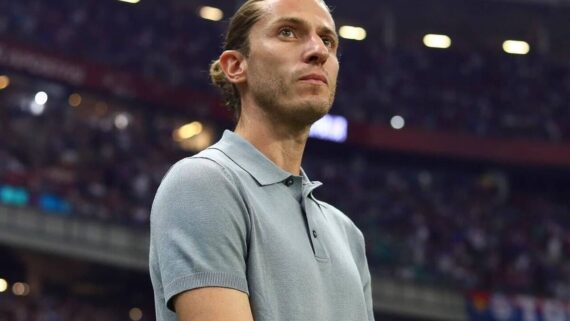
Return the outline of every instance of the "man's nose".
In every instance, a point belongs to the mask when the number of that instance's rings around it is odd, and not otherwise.
[[[307,48],[305,52],[304,58],[305,62],[313,64],[318,64],[322,65],[326,62],[329,56],[329,50],[325,44],[320,36],[314,34],[308,39],[307,44]]]

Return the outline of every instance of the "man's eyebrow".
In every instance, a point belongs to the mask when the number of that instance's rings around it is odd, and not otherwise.
[[[288,23],[296,25],[308,25],[308,23],[306,20],[296,17],[280,17],[273,22],[273,24],[277,24]]]
[[[306,26],[310,24],[305,20],[297,17],[281,17],[273,22],[274,25],[279,24],[288,23],[294,25],[299,25]],[[337,40],[338,40],[338,35],[336,31],[326,26],[320,26],[319,28],[318,26],[319,32],[331,35]]]

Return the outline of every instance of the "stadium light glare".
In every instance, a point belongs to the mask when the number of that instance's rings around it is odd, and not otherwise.
[[[449,36],[440,34],[426,34],[423,38],[423,42],[425,46],[431,48],[446,49],[450,47],[451,45],[451,39]]]
[[[6,291],[8,287],[8,282],[4,279],[0,278],[0,293],[2,293]]]
[[[179,141],[179,147],[187,151],[200,151],[206,148],[212,144],[215,137],[214,130],[210,127],[204,126],[200,134],[195,136],[190,139],[187,139]]]
[[[29,109],[30,113],[36,116],[38,116],[44,113],[45,109],[45,104],[39,104],[36,102],[31,102],[29,106]]]
[[[74,93],[69,96],[68,101],[69,105],[73,107],[79,107],[82,101],[82,96],[76,93]]]
[[[204,6],[200,8],[199,12],[199,16],[204,19],[207,20],[216,21],[220,21],[223,17],[223,11],[218,8],[209,6]]]
[[[200,122],[196,121],[182,126],[174,132],[174,139],[179,142],[185,140],[187,140],[200,134],[203,130],[203,126]]]
[[[116,128],[120,130],[122,130],[126,129],[129,125],[130,122],[128,114],[124,113],[120,113],[115,116],[114,123]]]
[[[393,129],[399,130],[403,128],[405,125],[405,119],[401,116],[397,115],[392,117],[390,123]]]
[[[520,55],[524,55],[528,54],[530,50],[530,46],[527,42],[523,41],[511,40],[507,40],[503,42],[503,49],[506,53]]]
[[[341,26],[339,29],[339,36],[345,39],[361,41],[365,39],[367,35],[367,33],[365,29],[361,27],[349,26]]]
[[[36,94],[34,99],[36,104],[40,105],[44,105],[47,103],[48,97],[47,93],[41,91],[37,93]]]
[[[139,308],[136,307],[129,310],[129,316],[130,320],[134,321],[138,321],[142,319],[143,315],[142,310]]]
[[[314,123],[310,128],[309,137],[341,143],[346,141],[348,134],[348,122],[346,118],[342,116],[328,114],[323,117]]]
[[[10,78],[8,76],[4,75],[0,75],[0,90],[6,89],[10,84]]]
[[[12,289],[13,294],[17,296],[26,296],[29,294],[30,290],[29,285],[26,283],[21,282],[17,282],[13,284]]]
[[[117,1],[124,2],[134,4],[138,3],[141,1],[139,0],[119,0]]]

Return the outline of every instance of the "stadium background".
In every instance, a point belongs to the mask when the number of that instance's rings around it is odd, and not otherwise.
[[[367,31],[364,40],[342,39],[339,89],[332,115],[313,130],[303,165],[310,176],[326,184],[316,195],[342,208],[366,234],[377,320],[570,320],[570,63],[570,1],[512,0],[384,0],[330,1],[338,26],[356,26]],[[220,51],[221,37],[229,14],[239,5],[239,1],[145,0],[133,4],[112,0],[0,1],[0,320],[154,320],[152,292],[147,270],[148,218],[153,193],[170,163],[198,151],[217,139],[233,123],[214,89],[208,84],[207,65]],[[505,40],[525,41],[531,50],[526,54],[506,54],[505,50],[524,50],[524,44],[503,49]],[[344,28],[345,37],[362,38],[362,29]],[[427,47],[450,42],[448,49]],[[427,38],[427,33],[449,36]]]

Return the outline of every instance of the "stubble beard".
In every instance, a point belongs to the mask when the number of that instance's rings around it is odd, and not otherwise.
[[[287,85],[283,78],[271,77],[270,79],[266,79],[251,85],[252,96],[257,105],[269,116],[275,121],[282,123],[289,123],[290,126],[302,128],[308,127],[328,113],[331,108],[335,96],[336,86],[332,86],[328,99],[324,100],[319,97],[313,97],[309,94],[305,94],[307,97],[299,97],[299,93],[295,93],[293,85]],[[316,87],[314,90],[323,90]]]

